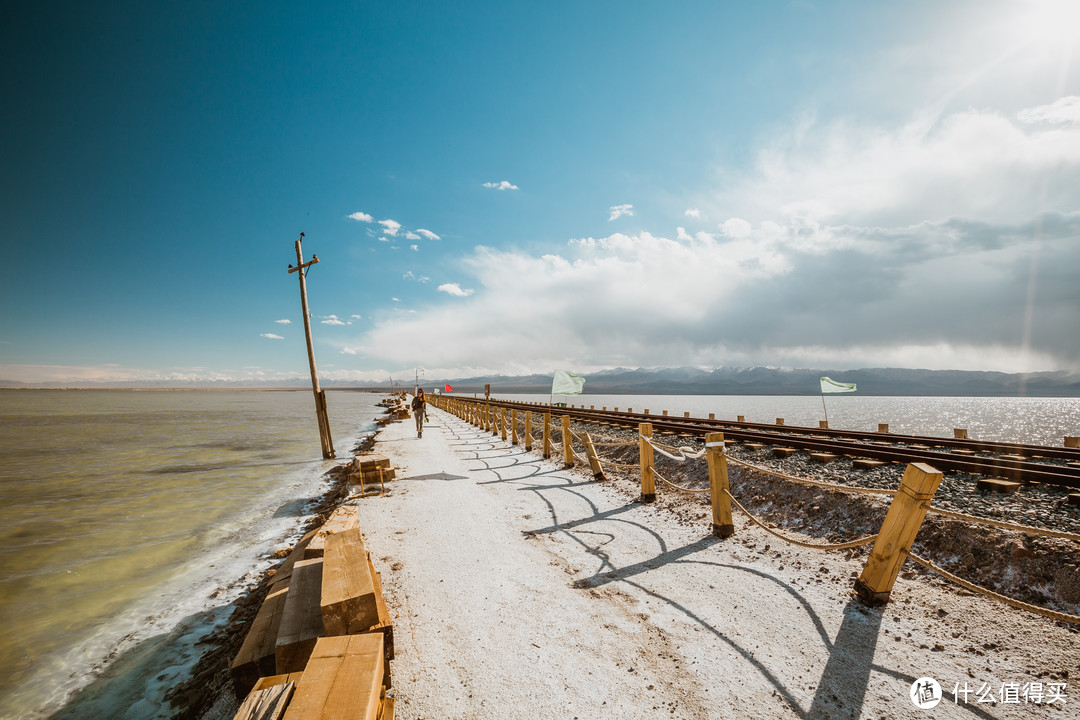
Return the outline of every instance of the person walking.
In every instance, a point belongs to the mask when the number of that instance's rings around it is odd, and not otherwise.
[[[417,433],[418,438],[422,438],[423,424],[426,414],[426,401],[423,389],[419,388],[412,401],[411,406],[416,423]]]

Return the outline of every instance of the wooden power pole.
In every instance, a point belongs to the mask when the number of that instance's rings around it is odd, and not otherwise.
[[[301,232],[300,239],[295,242],[295,247],[297,258],[297,266],[289,265],[289,273],[297,272],[299,277],[301,302],[312,386],[314,394],[323,458],[335,458],[335,452],[333,447],[328,417],[325,391],[320,390],[314,355],[309,311],[306,290],[306,269],[319,262],[317,255],[313,255],[313,259],[307,263],[303,262],[301,243],[305,233]]]

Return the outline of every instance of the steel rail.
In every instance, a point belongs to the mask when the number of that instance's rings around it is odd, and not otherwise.
[[[941,470],[978,474],[1025,483],[1035,482],[1080,489],[1080,465],[1057,465],[1027,460],[1031,457],[1080,460],[1080,450],[1013,443],[1003,443],[830,429],[772,425],[635,413],[571,408],[492,399],[490,405],[539,412],[549,412],[554,416],[569,415],[584,421],[613,424],[632,429],[642,422],[652,423],[654,431],[702,437],[709,432],[723,431],[726,439],[738,440],[790,447],[798,449],[901,463],[926,462]],[[1026,459],[966,456],[933,448],[948,448],[987,452],[1006,450],[1005,454],[1021,456]],[[457,398],[469,402],[485,403],[483,399]]]

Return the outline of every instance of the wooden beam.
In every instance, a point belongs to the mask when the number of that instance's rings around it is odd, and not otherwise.
[[[366,631],[379,623],[378,607],[375,597],[375,585],[367,560],[367,553],[359,527],[327,537],[324,559],[325,565],[322,585],[321,608],[322,620],[327,636],[352,634]]]
[[[299,560],[294,566],[282,614],[275,652],[277,674],[303,671],[317,638],[324,634],[323,624],[319,609],[319,597],[323,574],[323,559]]]
[[[640,502],[649,503],[655,501],[654,455],[652,446],[645,440],[653,435],[653,427],[651,423],[640,423],[639,432],[642,437],[639,438],[639,455],[641,486]]]
[[[930,466],[922,463],[913,463],[908,465],[898,490],[894,497],[862,573],[855,583],[855,592],[859,599],[868,605],[878,605],[888,602],[896,577],[919,530],[931,501],[942,479],[942,473]]]
[[[570,416],[564,414],[561,418],[561,429],[562,437],[564,466],[569,468],[574,466],[573,439],[571,428],[571,421]]]
[[[296,687],[293,698],[285,715],[285,720],[377,720],[380,710],[384,658],[383,639],[380,633],[320,638],[313,650],[303,676]]]
[[[712,534],[721,537],[728,537],[734,534],[734,529],[730,499],[726,493],[729,489],[729,481],[725,450],[723,433],[708,433],[706,437],[706,456],[710,480],[712,515]]]

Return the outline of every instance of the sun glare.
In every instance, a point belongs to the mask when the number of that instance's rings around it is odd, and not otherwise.
[[[1015,27],[1024,43],[1047,44],[1073,43],[1080,35],[1080,0],[1023,0],[1019,5],[1016,15]]]

